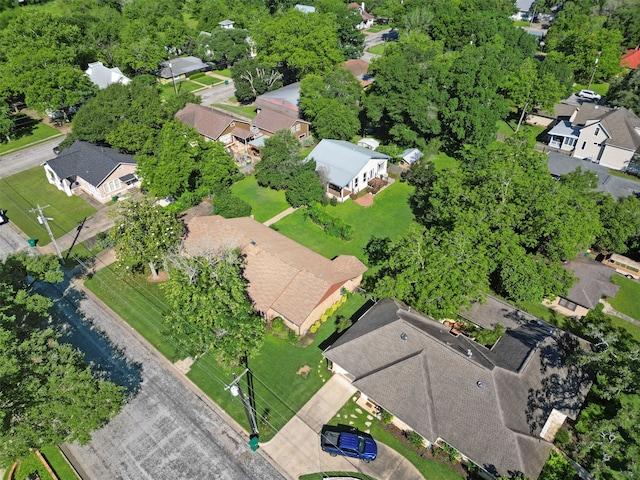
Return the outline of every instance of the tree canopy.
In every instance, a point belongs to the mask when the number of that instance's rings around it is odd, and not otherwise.
[[[55,256],[32,256],[20,254],[6,258],[0,265],[0,382],[0,465],[7,466],[17,459],[28,455],[30,449],[77,441],[84,444],[89,441],[91,432],[101,426],[119,412],[126,396],[122,388],[106,380],[95,378],[84,363],[82,354],[68,345],[59,343],[57,334],[51,329],[41,328],[52,304],[51,300],[31,291],[29,286],[34,282],[26,276],[32,274],[42,281],[61,281],[61,272]]]

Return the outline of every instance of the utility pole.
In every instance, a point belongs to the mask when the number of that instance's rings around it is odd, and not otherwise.
[[[36,209],[30,209],[30,212],[35,213],[37,212],[38,216],[38,223],[44,224],[53,244],[58,256],[64,266],[65,262],[64,259],[49,225],[48,221],[54,219],[50,217],[45,217],[43,213],[43,209],[48,207],[51,205],[47,205],[42,207],[38,204]]]
[[[172,63],[170,59],[169,60],[168,64],[170,71],[170,72],[172,79],[175,94],[177,97],[178,93],[176,83],[172,67]]]
[[[595,75],[599,60],[599,57],[601,53],[599,50],[597,53],[596,59],[595,57],[594,67],[589,83],[587,89],[590,89],[592,83]]]
[[[225,390],[229,390],[232,396],[239,396],[244,408],[252,433],[250,437],[249,444],[252,450],[254,451],[258,449],[258,435],[259,433],[255,414],[255,410],[249,398],[243,392],[239,384],[239,380],[246,374],[250,372],[248,368],[246,368],[243,373],[238,376],[234,373],[233,375],[234,379],[230,385],[224,387]]]

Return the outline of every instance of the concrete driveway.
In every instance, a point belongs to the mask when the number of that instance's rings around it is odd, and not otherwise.
[[[261,449],[280,467],[280,472],[286,474],[290,479],[294,480],[303,474],[333,471],[347,471],[364,473],[380,480],[402,479],[407,480],[423,480],[422,476],[410,462],[390,448],[378,442],[379,454],[375,461],[367,464],[359,460],[340,456],[332,457],[320,449],[319,433],[323,425],[329,422],[335,414],[357,391],[343,376],[334,375],[271,441],[261,445]]]

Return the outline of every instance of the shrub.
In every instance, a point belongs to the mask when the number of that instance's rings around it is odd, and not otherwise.
[[[380,413],[380,419],[382,423],[386,425],[391,423],[393,420],[394,416],[389,412],[383,409],[382,409]]]
[[[504,327],[501,325],[496,325],[493,330],[489,329],[480,329],[475,335],[477,342],[488,347],[490,347],[495,344],[498,340],[504,333]]]
[[[441,447],[442,449],[445,453],[449,461],[455,464],[460,456],[460,453],[453,447],[445,442],[442,442]]]
[[[354,234],[354,230],[352,226],[337,218],[333,217],[320,208],[318,204],[313,204],[306,209],[304,213],[305,218],[309,218],[314,223],[324,229],[326,234],[345,240],[351,240]]]
[[[337,328],[337,332],[340,333],[349,328],[353,323],[351,319],[346,317],[339,317],[336,321]]]
[[[337,198],[333,196],[332,196],[329,202],[331,206],[337,206],[338,202]]]
[[[215,195],[213,203],[214,213],[222,216],[226,218],[232,218],[245,217],[250,215],[252,210],[250,205],[242,199],[232,194],[228,188],[219,192]]]
[[[568,431],[564,429],[560,429],[556,434],[555,438],[555,442],[558,444],[563,445],[569,443],[570,439],[570,435]]]
[[[318,329],[318,328],[314,322],[313,326],[312,324],[309,330],[312,333],[316,333]]]
[[[316,321],[314,324],[316,328],[317,331],[321,326],[323,324],[319,321]]]
[[[410,431],[406,433],[406,437],[411,446],[419,450],[424,448],[424,439],[421,435],[414,431]]]
[[[96,242],[97,246],[103,249],[108,249],[106,248],[114,247],[116,243],[115,239],[113,238],[105,232],[99,232],[96,236]]]

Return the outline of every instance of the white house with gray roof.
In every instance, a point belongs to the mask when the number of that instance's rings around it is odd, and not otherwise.
[[[326,186],[327,193],[341,201],[345,200],[350,194],[358,192],[377,180],[386,180],[388,176],[387,171],[387,162],[391,157],[367,148],[359,147],[347,141],[324,139],[308,155],[307,160],[316,160],[316,170],[320,175],[323,182]]]
[[[452,329],[392,299],[381,299],[323,353],[332,371],[345,376],[360,392],[359,404],[373,411],[379,406],[393,415],[400,428],[413,430],[432,443],[446,442],[493,476],[521,473],[533,479],[538,477],[551,450],[554,436],[566,418],[576,419],[590,386],[589,378],[576,368],[564,366],[563,340],[569,334],[490,296],[485,304],[477,304],[463,316],[478,325],[488,326],[498,323],[505,326],[506,332],[490,350],[465,336],[452,333]]]
[[[83,192],[103,203],[110,201],[113,197],[127,194],[129,189],[140,186],[140,182],[136,174],[137,163],[133,156],[121,153],[108,147],[104,147],[82,141],[75,141],[71,146],[64,150],[56,157],[44,163],[44,168],[48,182],[69,196]]]
[[[104,66],[102,62],[94,62],[88,64],[88,68],[85,72],[91,81],[93,83],[98,86],[98,88],[103,89],[112,84],[119,83],[126,85],[130,82],[130,79],[122,73],[120,69],[116,67],[110,68]]]
[[[612,108],[584,102],[578,107],[574,107],[567,117],[559,115],[557,124],[548,132],[549,146],[568,152],[573,156],[580,159],[586,159],[612,169],[622,170],[628,165],[632,158],[640,149],[640,119],[631,111],[625,108]]]

